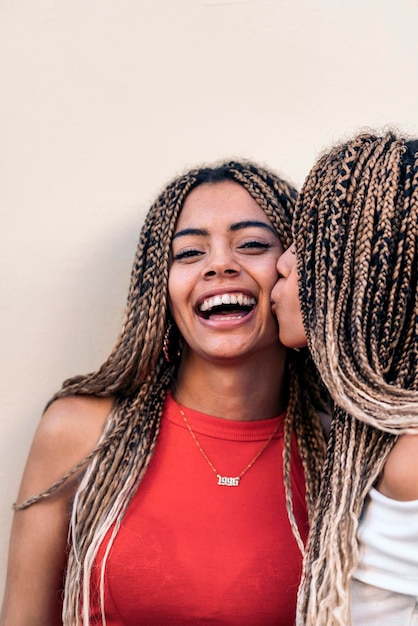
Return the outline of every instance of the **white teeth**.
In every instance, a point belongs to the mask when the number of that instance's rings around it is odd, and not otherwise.
[[[199,307],[200,312],[204,312],[210,310],[215,307],[221,306],[223,304],[227,305],[230,304],[237,304],[240,306],[254,306],[256,302],[255,298],[240,293],[236,294],[227,294],[217,295],[211,298],[208,298],[203,301]]]

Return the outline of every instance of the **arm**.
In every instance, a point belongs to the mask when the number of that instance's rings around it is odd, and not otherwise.
[[[15,512],[12,527],[5,595],[0,620],[0,626],[61,626],[62,595],[71,502],[81,475],[79,471],[51,496],[23,510]],[[18,496],[18,503],[44,490],[90,453],[100,436],[104,422],[112,404],[111,400],[81,397],[69,397],[58,400],[48,408],[37,429],[27,462]]]
[[[381,479],[378,484],[377,488],[383,495],[396,500],[405,501],[418,500],[418,435],[402,435],[398,439],[390,453],[385,464]]]

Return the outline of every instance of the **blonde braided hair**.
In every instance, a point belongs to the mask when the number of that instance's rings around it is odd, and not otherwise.
[[[335,404],[325,466],[318,501],[311,528],[299,600],[298,624],[306,626],[347,626],[349,622],[349,582],[357,561],[356,530],[366,495],[377,478],[398,434],[418,431],[418,296],[417,283],[418,261],[418,142],[409,142],[391,132],[381,136],[364,133],[336,147],[319,159],[306,179],[296,207],[293,227],[298,259],[299,290],[309,349]]]
[[[107,532],[113,527],[109,549],[128,505],[146,470],[155,447],[166,392],[174,382],[178,361],[167,363],[163,355],[163,340],[169,317],[167,302],[167,288],[172,239],[177,219],[188,193],[199,184],[213,184],[226,180],[235,181],[246,189],[268,216],[285,248],[290,244],[292,216],[297,194],[294,188],[275,174],[251,163],[232,161],[192,170],[177,178],[166,187],[149,210],[141,234],[132,272],[125,319],[122,330],[109,357],[95,373],[68,379],[51,401],[63,396],[78,394],[115,397],[115,401],[99,443],[90,455],[46,491],[19,505],[17,509],[31,505],[59,489],[66,479],[89,461],[74,501],[70,529],[70,549],[65,583],[63,625],[89,625],[90,575],[99,546]],[[286,446],[284,458],[287,500],[290,520],[296,536],[300,539],[293,513],[290,483],[290,442],[292,433],[296,432],[304,468],[310,487],[307,496],[308,507],[311,512],[318,492],[320,471],[325,451],[324,439],[316,410],[323,407],[325,395],[308,354],[295,354],[289,357],[290,392],[285,430]],[[102,566],[101,603],[105,625],[103,581],[106,556]]]

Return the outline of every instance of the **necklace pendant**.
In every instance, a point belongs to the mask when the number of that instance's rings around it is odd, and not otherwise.
[[[231,477],[223,476],[217,474],[218,483],[217,484],[221,486],[224,486],[235,487],[239,486],[240,477],[239,476],[235,477]]]

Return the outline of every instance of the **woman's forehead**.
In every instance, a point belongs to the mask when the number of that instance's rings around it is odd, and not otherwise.
[[[252,220],[271,225],[269,218],[247,190],[241,185],[233,181],[223,181],[216,183],[205,183],[193,189],[186,198],[177,221],[177,229],[188,223],[203,225],[207,223],[211,223],[215,220],[224,224],[245,220]]]

